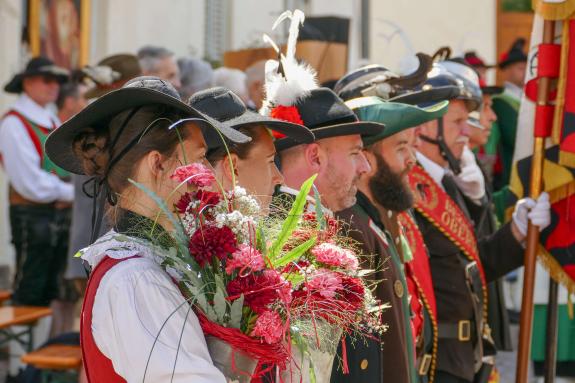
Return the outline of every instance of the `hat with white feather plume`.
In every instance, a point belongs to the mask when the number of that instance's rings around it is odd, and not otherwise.
[[[283,12],[274,24],[273,30],[286,19],[291,19],[287,47],[285,56],[269,36],[264,35],[264,40],[273,46],[278,54],[278,60],[268,60],[266,64],[265,88],[266,98],[260,113],[271,117],[304,125],[312,131],[317,139],[358,134],[362,136],[369,136],[378,134],[384,129],[384,125],[376,122],[366,122],[360,121],[351,109],[329,88],[320,88],[317,82],[315,70],[307,64],[298,62],[295,56],[296,45],[300,27],[306,18],[301,10]],[[292,139],[276,133],[276,147],[278,151],[301,144]]]

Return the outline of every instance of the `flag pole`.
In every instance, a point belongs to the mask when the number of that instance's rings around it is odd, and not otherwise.
[[[522,297],[522,307],[520,319],[519,338],[516,372],[516,383],[528,383],[528,377],[530,353],[531,349],[531,334],[533,318],[533,301],[535,277],[535,272],[537,251],[539,243],[539,228],[529,221],[526,242],[526,248],[524,262],[524,277]],[[542,191],[542,179],[545,145],[545,137],[537,134],[534,138],[533,157],[531,170],[530,187],[530,197],[536,199]],[[548,94],[550,83],[550,78],[546,77],[539,77],[538,84],[537,105],[545,106],[548,102]],[[548,44],[553,43],[554,37],[555,22],[552,20],[544,20],[542,44]],[[539,113],[538,109],[535,114]],[[537,115],[535,119],[537,122]]]
[[[557,344],[558,316],[558,283],[553,278],[549,278],[549,295],[547,309],[546,334],[546,344],[544,370],[544,383],[553,383],[555,379],[556,371]]]

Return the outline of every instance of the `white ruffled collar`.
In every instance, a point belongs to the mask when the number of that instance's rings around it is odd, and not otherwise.
[[[115,259],[124,259],[136,256],[151,259],[160,265],[164,257],[162,249],[145,240],[118,233],[113,230],[110,230],[90,246],[80,251],[81,257],[92,269],[98,265],[106,256]]]

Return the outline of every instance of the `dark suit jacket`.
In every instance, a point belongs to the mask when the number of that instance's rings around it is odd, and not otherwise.
[[[416,220],[423,236],[430,255],[430,263],[437,305],[438,322],[456,323],[460,320],[474,320],[473,302],[467,287],[465,273],[466,257],[460,252],[459,248],[420,214],[415,212]],[[523,264],[523,247],[515,240],[509,223],[494,233],[478,240],[478,248],[481,261],[488,282],[495,280]],[[461,342],[456,339],[439,339],[438,348],[437,370],[444,371],[469,381],[473,381],[474,373],[474,355],[472,342]],[[456,191],[449,194],[469,219],[476,213],[471,201],[466,201],[462,193]]]
[[[407,288],[403,271],[398,265],[399,256],[393,244],[390,235],[386,233],[383,225],[376,210],[362,193],[358,193],[358,201],[356,205],[337,214],[339,218],[350,224],[348,235],[358,241],[363,254],[372,256],[364,259],[362,267],[379,270],[373,278],[378,282],[375,291],[376,297],[383,303],[388,303],[392,306],[382,312],[382,322],[388,326],[388,330],[382,335],[381,342],[374,340],[366,339],[367,344],[361,341],[356,341],[353,345],[350,339],[346,339],[347,356],[350,374],[344,375],[334,362],[331,383],[381,382],[406,383],[411,382],[414,377],[414,365],[412,352],[413,344],[409,319],[409,314],[406,319],[405,310],[409,313],[409,305],[407,299]],[[399,282],[403,287],[399,295],[395,287]],[[373,225],[377,227],[379,234],[374,230]],[[341,346],[337,354],[341,356]]]

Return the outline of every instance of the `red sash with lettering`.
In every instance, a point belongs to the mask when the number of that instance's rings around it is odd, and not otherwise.
[[[431,177],[421,166],[418,165],[413,167],[408,176],[408,181],[414,196],[415,204],[415,209],[426,218],[429,222],[446,236],[450,241],[456,245],[469,260],[477,263],[484,286],[486,286],[485,275],[479,255],[474,231],[467,217],[459,207],[443,189]]]

